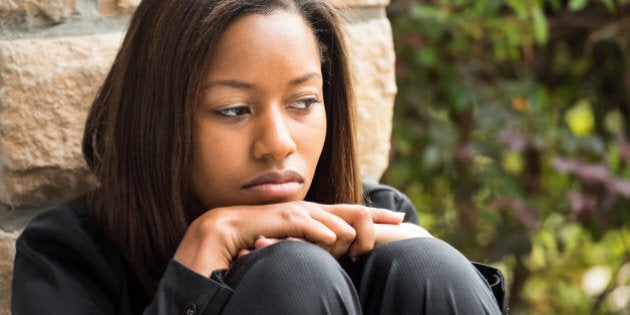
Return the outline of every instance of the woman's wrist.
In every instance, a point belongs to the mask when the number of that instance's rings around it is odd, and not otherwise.
[[[407,239],[421,237],[433,237],[427,230],[415,224],[411,223],[402,223],[397,225],[387,224],[374,224],[375,234],[375,245],[388,242]]]
[[[193,271],[204,276],[209,277],[216,270],[220,270],[229,269],[232,259],[236,254],[231,252],[228,244],[232,244],[228,236],[229,232],[223,227],[222,229],[216,228],[217,223],[207,217],[203,217],[194,221],[189,227],[174,255],[173,259],[184,266]]]

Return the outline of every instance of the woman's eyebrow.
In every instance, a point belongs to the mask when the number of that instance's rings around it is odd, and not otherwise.
[[[227,80],[219,80],[210,82],[205,84],[204,89],[208,89],[213,88],[218,86],[229,87],[237,89],[254,89],[254,84],[236,80]],[[311,72],[290,81],[290,85],[298,85],[307,82],[312,79],[317,78],[322,78],[321,74],[316,72]]]
[[[320,78],[322,77],[320,73],[314,72],[312,72],[298,78],[294,79],[290,81],[290,85],[298,85],[306,82],[314,78]]]
[[[215,81],[207,83],[204,87],[204,89],[209,89],[218,86],[222,86],[234,88],[239,89],[253,89],[253,84],[245,82],[234,80],[217,80],[219,81]]]

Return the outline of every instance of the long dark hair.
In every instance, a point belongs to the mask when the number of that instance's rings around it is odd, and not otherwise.
[[[351,81],[340,21],[333,8],[319,0],[258,0],[250,1],[228,0],[143,0],[136,10],[121,48],[93,104],[86,123],[83,141],[83,151],[86,161],[100,182],[100,187],[88,195],[89,211],[95,224],[130,265],[150,297],[190,222],[200,214],[190,186],[191,166],[195,156],[193,115],[198,104],[211,56],[221,35],[227,26],[238,18],[251,14],[269,14],[278,10],[293,12],[302,16],[315,33],[322,57],[322,72],[324,79],[324,98],[328,123],[325,143],[307,199],[318,203],[360,203],[362,194],[355,147],[354,108]]]

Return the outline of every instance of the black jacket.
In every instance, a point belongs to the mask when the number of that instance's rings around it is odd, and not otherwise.
[[[223,271],[217,271],[208,279],[171,260],[163,276],[153,299],[149,299],[129,266],[96,230],[87,215],[85,198],[80,198],[68,203],[54,207],[39,215],[30,222],[17,241],[14,267],[11,311],[16,315],[28,314],[189,314],[188,310],[196,309],[211,313],[221,308],[233,291],[223,282]],[[418,223],[415,208],[405,196],[391,187],[366,184],[366,205],[407,213],[404,221]],[[496,269],[480,265],[476,265],[490,283],[499,303],[503,304],[504,283],[501,274]]]

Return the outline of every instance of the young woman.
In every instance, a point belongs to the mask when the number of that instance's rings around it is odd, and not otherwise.
[[[183,314],[373,314],[433,313],[498,314],[502,296],[494,297],[490,282],[456,250],[431,236],[417,225],[415,209],[403,195],[388,186],[361,185],[355,152],[352,90],[340,24],[333,8],[318,0],[144,0],[138,7],[120,51],[92,107],[86,125],[83,144],[85,158],[101,184],[87,196],[56,207],[35,218],[19,237],[14,270],[12,308],[13,314]]]

